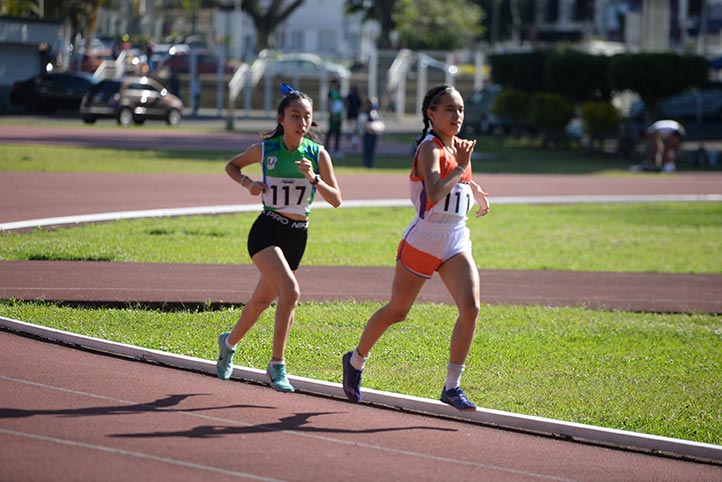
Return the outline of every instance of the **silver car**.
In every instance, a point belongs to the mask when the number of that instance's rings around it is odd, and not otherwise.
[[[128,77],[118,80],[103,80],[95,86],[83,97],[80,107],[80,113],[85,123],[93,123],[100,118],[109,118],[116,119],[119,124],[126,126],[132,123],[140,125],[149,119],[164,120],[170,125],[178,125],[182,119],[183,103],[181,99],[171,93],[157,81],[148,77]]]

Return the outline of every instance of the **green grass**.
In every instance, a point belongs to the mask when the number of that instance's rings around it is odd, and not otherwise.
[[[478,266],[485,269],[508,269],[695,273],[722,273],[722,203],[640,203],[636,204],[601,204],[522,206],[495,206],[487,217],[470,219],[474,256]],[[37,229],[30,232],[10,232],[0,234],[0,260],[36,259],[57,260],[102,260],[124,262],[161,262],[247,264],[251,263],[245,248],[247,233],[257,213],[230,215],[130,220],[60,229]],[[345,210],[317,209],[312,214],[305,265],[360,266],[393,266],[396,246],[404,228],[413,217],[412,208],[354,208]]]
[[[578,308],[553,309],[549,307],[483,306],[478,329],[462,382],[469,396],[482,407],[701,442],[722,444],[722,412],[718,401],[722,386],[722,319],[709,315],[649,314],[595,311]],[[44,303],[0,302],[1,315],[76,333],[211,360],[217,358],[216,335],[232,327],[240,310],[165,313],[132,309],[72,309]],[[364,387],[436,399],[443,383],[450,335],[456,312],[454,307],[432,304],[417,304],[406,322],[393,326],[376,345],[364,375]],[[291,374],[340,383],[340,356],[355,345],[368,317],[381,305],[377,303],[306,303],[299,305],[286,356]],[[270,356],[274,308],[268,310],[240,344],[234,363],[264,369]]]

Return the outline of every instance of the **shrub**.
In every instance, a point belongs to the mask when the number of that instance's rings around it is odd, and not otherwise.
[[[596,140],[611,135],[616,135],[621,117],[619,112],[612,104],[605,102],[586,102],[580,106],[581,115],[585,131],[592,140]]]
[[[551,140],[557,140],[565,138],[564,130],[574,115],[574,107],[570,102],[560,95],[547,92],[540,92],[531,96],[531,106],[529,110],[529,121],[540,133],[545,143]]]
[[[528,122],[530,107],[530,100],[531,96],[528,92],[512,89],[505,89],[495,97],[494,102],[491,109],[493,114],[500,118],[509,120],[516,131],[523,125]]]

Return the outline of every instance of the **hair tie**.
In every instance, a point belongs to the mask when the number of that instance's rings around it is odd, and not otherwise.
[[[295,89],[290,85],[286,83],[281,83],[280,86],[280,93],[284,95],[295,94],[301,94],[301,92]]]

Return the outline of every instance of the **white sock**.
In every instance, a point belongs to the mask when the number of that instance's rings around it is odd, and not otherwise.
[[[448,363],[447,368],[447,375],[445,385],[445,389],[448,390],[460,386],[460,379],[465,369],[465,365],[461,365],[450,363]]]
[[[228,340],[229,340],[229,337],[226,337],[224,340],[225,345],[229,350],[233,350],[234,351],[236,347],[236,345],[231,345]]]
[[[284,365],[285,365],[285,361],[272,360],[269,362],[269,366]]]
[[[357,370],[363,371],[366,361],[368,360],[368,356],[362,357],[359,353],[357,349],[353,349],[350,360],[350,364]]]

